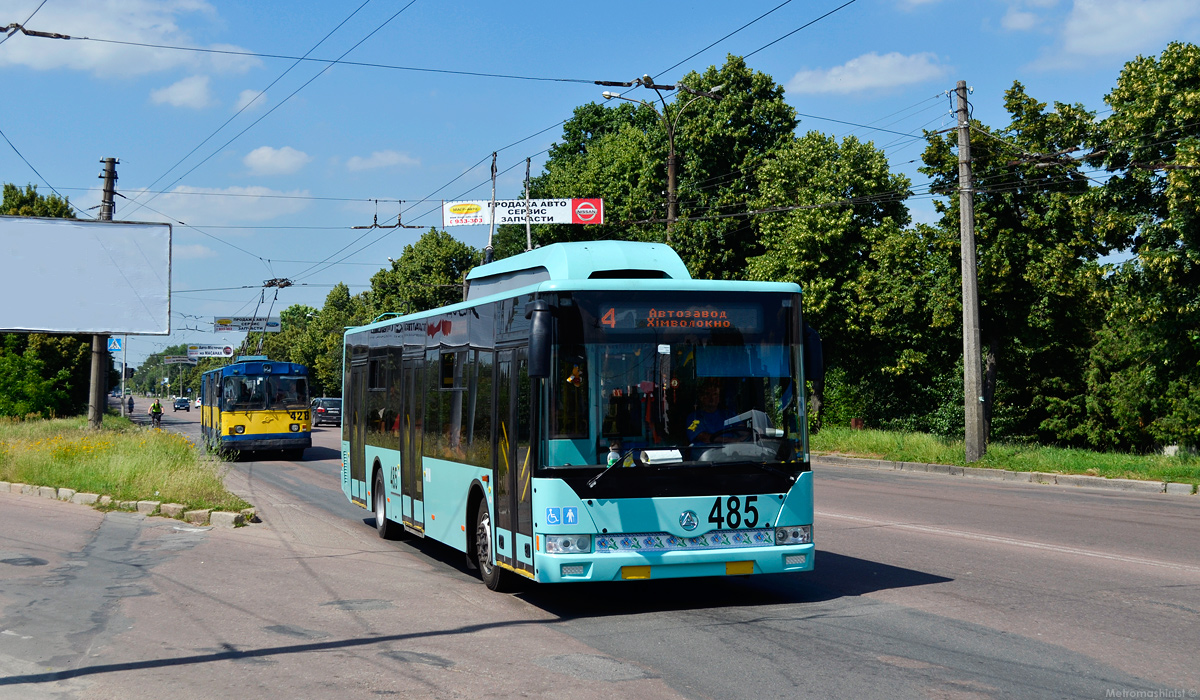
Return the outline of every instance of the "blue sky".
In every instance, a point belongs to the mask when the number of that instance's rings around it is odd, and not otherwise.
[[[332,59],[417,68],[575,80],[629,80],[647,73],[664,83],[724,61],[726,54],[751,55],[747,63],[785,86],[789,103],[803,115],[800,129],[873,140],[916,185],[926,180],[915,169],[921,141],[824,120],[849,121],[906,133],[952,125],[947,92],[961,78],[973,87],[974,116],[993,126],[1006,124],[1002,93],[1017,79],[1040,101],[1078,102],[1099,111],[1123,64],[1138,54],[1157,54],[1172,40],[1200,42],[1200,1],[1177,0],[857,0],[784,39],[779,38],[842,5],[847,0],[712,2],[491,3],[376,0],[347,2],[172,0],[4,0],[0,26],[28,21],[28,29],[88,38],[65,41],[14,35],[0,45],[0,128],[29,164],[0,142],[0,181],[56,188],[82,210],[99,204],[100,158],[120,158],[116,219],[185,222],[174,227],[172,336],[130,339],[131,363],[169,343],[237,341],[241,338],[183,329],[206,327],[216,315],[249,315],[260,298],[258,290],[186,291],[261,285],[266,278],[289,277],[302,284],[281,291],[275,312],[295,302],[320,307],[332,284],[345,281],[356,292],[423,230],[373,231],[340,254],[334,254],[365,232],[349,228],[403,214],[405,224],[440,225],[438,200],[488,197],[489,154],[500,148],[498,197],[520,195],[526,157],[532,156],[534,174],[575,106],[601,99],[602,86],[559,80],[524,80],[308,62],[293,67],[290,60],[128,46],[114,41]],[[451,232],[477,248],[486,243],[486,227],[461,227]],[[933,220],[928,199],[910,202],[916,220]],[[719,40],[715,45],[669,71],[672,66]],[[775,7],[768,16],[720,40]]]

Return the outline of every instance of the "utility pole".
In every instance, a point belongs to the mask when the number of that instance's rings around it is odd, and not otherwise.
[[[106,405],[105,382],[109,365],[107,350],[108,337],[104,335],[93,335],[88,420],[90,429],[100,429]],[[105,167],[100,176],[104,181],[101,206],[99,219],[103,221],[112,221],[115,207],[115,185],[117,180],[116,167],[118,160],[112,157],[101,160]]]
[[[969,463],[980,460],[986,451],[986,436],[984,432],[984,401],[982,382],[981,348],[974,217],[968,106],[966,82],[959,80],[956,88],[957,98],[961,258],[963,325],[965,435],[965,461]]]
[[[490,220],[491,227],[489,233],[488,241],[484,251],[484,264],[493,262],[494,249],[493,246],[493,241],[495,230],[494,214],[495,210],[495,189],[497,173],[497,152],[493,152],[491,170],[491,180],[492,186]]]
[[[656,85],[648,74],[630,83],[598,81],[602,85],[628,86],[638,84],[655,91],[662,105],[661,111],[650,102],[625,97],[621,94],[607,91],[601,93],[606,100],[617,98],[649,106],[658,114],[663,123],[667,133],[669,149],[667,162],[668,180],[667,203],[666,241],[668,245],[672,242],[672,229],[677,217],[677,196],[676,192],[677,170],[677,158],[675,148],[675,134],[679,119],[686,108],[701,98],[707,98],[720,101],[723,85],[718,85],[707,91],[697,90],[682,84],[674,85]],[[668,117],[667,106],[661,90],[672,91],[678,89],[695,97],[678,108],[674,121]]]
[[[527,238],[527,252],[532,250],[531,228],[530,221],[530,172],[531,158],[527,158],[525,182],[525,198],[526,202],[525,213],[525,223]]]

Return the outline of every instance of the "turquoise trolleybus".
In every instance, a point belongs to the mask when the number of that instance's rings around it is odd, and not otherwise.
[[[253,453],[280,451],[290,459],[302,460],[304,450],[312,445],[307,367],[301,364],[270,361],[266,356],[242,356],[230,365],[210,370],[201,375],[201,433],[207,449]]]
[[[468,274],[465,302],[379,321],[345,331],[341,488],[351,502],[374,511],[379,535],[430,537],[466,553],[490,588],[501,589],[521,577],[540,582],[580,582],[805,571],[813,569],[813,492],[807,441],[801,291],[796,284],[692,280],[676,252],[661,244],[605,241],[551,245],[475,268]]]

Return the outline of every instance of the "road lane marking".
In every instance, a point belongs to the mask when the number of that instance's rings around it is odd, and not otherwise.
[[[874,525],[988,542],[1041,550],[1110,560],[1115,561],[1200,573],[1200,566],[1196,566],[1114,554],[1079,548],[1056,545],[950,529],[854,516],[818,511],[814,515]]]

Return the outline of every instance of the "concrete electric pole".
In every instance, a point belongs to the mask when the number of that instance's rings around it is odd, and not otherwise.
[[[108,335],[93,335],[88,420],[90,429],[100,429],[106,406],[106,398],[105,394],[107,373],[109,366],[107,349]],[[106,166],[100,176],[104,181],[101,207],[99,219],[103,221],[113,220],[115,193],[115,184],[117,179],[116,166],[119,161],[115,158],[107,158],[101,161]]]
[[[956,90],[957,96],[961,256],[963,322],[965,429],[965,461],[969,463],[980,460],[986,451],[986,436],[984,432],[984,398],[982,388],[982,365],[977,278],[977,269],[970,146],[969,121],[966,81],[958,81]]]

